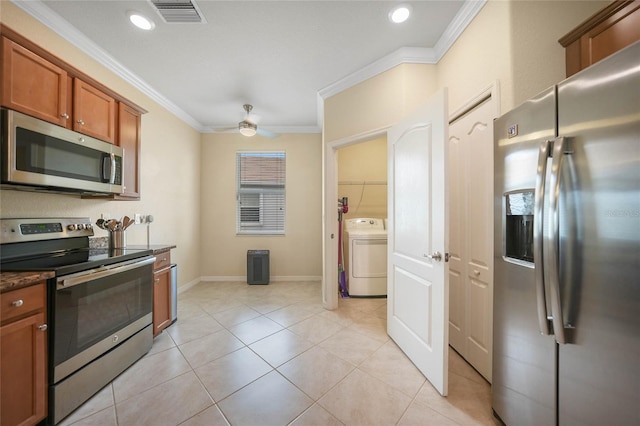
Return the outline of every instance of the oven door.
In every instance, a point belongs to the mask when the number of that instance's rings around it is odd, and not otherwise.
[[[51,333],[53,368],[53,384],[58,382],[110,350],[152,323],[153,264],[156,257],[145,257],[57,278],[56,289],[52,298],[51,312],[53,317]]]

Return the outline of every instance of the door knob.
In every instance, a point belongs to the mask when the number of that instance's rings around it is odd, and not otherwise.
[[[437,251],[432,254],[425,254],[424,256],[433,260],[439,262],[442,260],[442,254],[439,252]]]

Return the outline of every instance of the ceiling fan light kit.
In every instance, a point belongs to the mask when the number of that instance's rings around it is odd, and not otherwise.
[[[243,121],[239,123],[239,130],[242,135],[249,137],[254,136],[257,132],[257,125],[249,122],[247,121]]]
[[[219,132],[230,132],[239,133],[246,137],[251,137],[257,134],[269,138],[275,138],[279,135],[269,130],[257,127],[261,116],[254,114],[252,114],[253,106],[249,104],[244,104],[243,108],[245,112],[245,116],[243,120],[239,122],[237,126],[216,130]]]

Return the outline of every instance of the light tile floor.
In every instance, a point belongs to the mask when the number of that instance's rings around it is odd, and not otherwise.
[[[497,425],[490,408],[490,385],[454,351],[450,349],[449,366],[449,397],[442,398],[386,334],[386,299],[340,299],[338,310],[329,311],[322,308],[320,282],[273,282],[263,287],[236,282],[203,282],[179,295],[178,321],[155,339],[152,350],[62,422],[63,425],[148,425],[152,426],[281,425]]]

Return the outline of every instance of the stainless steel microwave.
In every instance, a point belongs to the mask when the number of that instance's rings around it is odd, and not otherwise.
[[[124,150],[117,146],[12,110],[2,109],[0,113],[1,125],[1,178],[3,188],[70,193],[105,194],[119,194],[123,192],[123,170]]]

